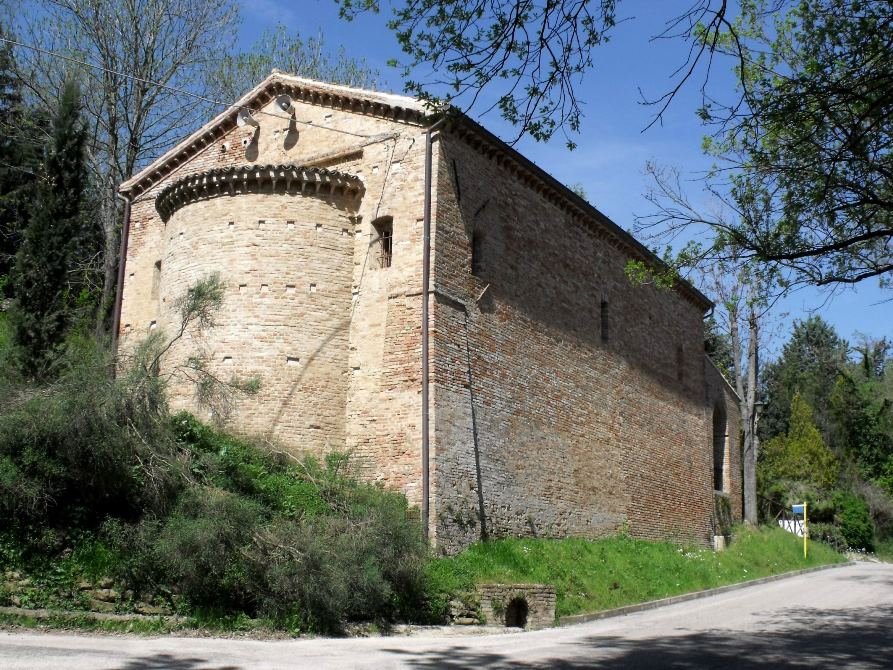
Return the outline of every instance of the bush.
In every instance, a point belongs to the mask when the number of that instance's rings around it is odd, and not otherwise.
[[[244,613],[273,619],[294,630],[337,630],[344,620],[388,621],[425,615],[424,570],[428,555],[418,516],[410,510],[404,496],[350,477],[349,458],[332,453],[323,464],[312,458],[297,459],[254,447],[247,441],[222,434],[203,425],[187,414],[179,414],[171,421],[179,448],[196,482],[183,491],[173,512],[165,518],[146,518],[139,524],[107,523],[103,535],[117,549],[129,547],[129,557],[121,562],[116,574],[135,590],[180,592],[192,608],[212,609],[224,615]]]
[[[174,513],[159,527],[157,536],[152,554],[163,575],[195,606],[232,610],[253,609],[248,579],[247,556],[254,536],[263,519],[262,508],[254,502],[228,492],[206,487],[193,487],[183,495]]]
[[[11,520],[8,530],[18,537],[24,550],[42,552],[63,546],[68,533],[97,528],[107,516],[135,520],[148,511],[162,513],[180,485],[172,435],[150,379],[136,385],[133,379],[114,381],[109,376],[109,362],[100,348],[72,344],[60,363],[58,380],[48,386],[6,385],[0,405],[0,515]]]
[[[0,561],[50,573],[67,564],[66,579],[76,579],[75,573],[94,579],[109,573],[138,594],[168,597],[179,592],[194,614],[199,608],[229,615],[271,617],[295,629],[334,630],[345,620],[391,621],[425,611],[423,570],[429,555],[417,514],[410,510],[404,496],[356,480],[345,455],[331,454],[324,460],[299,458],[212,430],[186,413],[170,417],[157,367],[159,340],[148,341],[136,350],[130,370],[112,379],[110,359],[88,339],[71,337],[48,382],[38,385],[12,375],[0,375],[0,515],[4,520],[0,542]]]
[[[874,533],[868,506],[861,498],[849,492],[839,492],[834,499],[836,510],[834,520],[845,540],[848,547],[852,549],[872,551],[874,546]]]
[[[265,615],[291,621],[305,629],[334,630],[345,620],[369,620],[386,621],[420,615],[423,607],[423,574],[427,553],[418,524],[408,521],[405,499],[380,490],[380,495],[356,518],[340,516],[319,516],[305,523],[279,518],[261,531],[252,555],[256,583],[255,592],[261,596],[260,611]]]
[[[848,547],[847,541],[839,527],[831,523],[819,522],[809,524],[809,530],[810,538],[814,541],[822,542],[829,545],[838,551],[845,551]]]

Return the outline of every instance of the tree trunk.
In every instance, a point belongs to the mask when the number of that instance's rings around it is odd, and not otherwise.
[[[96,326],[96,336],[100,339],[110,333],[110,328],[115,328],[118,324],[109,324],[109,320],[116,294],[119,242],[119,229],[117,201],[115,196],[116,190],[116,184],[110,173],[106,176],[107,182],[106,186],[102,191],[100,207],[104,239],[103,270],[103,286],[97,311]]]
[[[758,326],[757,315],[751,305],[748,315],[748,348],[747,381],[745,392],[741,400],[741,418],[743,425],[743,481],[744,519],[746,523],[757,525],[758,519],[757,509],[756,476],[757,443],[756,432],[756,419],[755,415],[756,405],[758,353]]]

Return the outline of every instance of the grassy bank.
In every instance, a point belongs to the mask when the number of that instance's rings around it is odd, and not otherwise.
[[[843,557],[825,545],[812,542],[808,560],[803,558],[801,540],[779,529],[769,528],[752,529],[736,528],[734,542],[728,550],[719,553],[699,548],[686,548],[667,542],[648,542],[627,537],[618,537],[595,541],[578,540],[507,539],[476,545],[456,557],[434,560],[428,568],[430,591],[444,600],[452,594],[472,591],[476,583],[553,583],[557,593],[557,615],[562,616],[598,611],[744,581],[795,570],[844,561]]]

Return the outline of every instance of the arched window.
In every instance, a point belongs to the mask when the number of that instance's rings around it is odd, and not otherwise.
[[[725,409],[719,403],[714,407],[713,416],[713,472],[714,490],[719,491],[725,491],[725,468],[727,437],[727,425]]]

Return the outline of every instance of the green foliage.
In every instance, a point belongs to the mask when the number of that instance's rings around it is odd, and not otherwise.
[[[839,473],[839,465],[837,459],[825,444],[819,431],[813,422],[813,410],[799,394],[795,394],[791,404],[791,414],[787,433],[773,438],[764,444],[758,464],[759,471],[758,476],[764,482],[792,481],[812,485],[821,490],[829,490],[836,485]]]
[[[592,66],[591,50],[607,40],[607,34],[614,25],[616,0],[598,0],[589,4],[560,0],[544,3],[468,3],[463,0],[422,0],[418,2],[391,4],[393,12],[389,24],[408,60],[401,64],[408,92],[437,105],[476,99],[480,90],[491,86],[499,88],[496,105],[505,119],[519,128],[518,136],[527,134],[537,140],[548,140],[558,131],[564,132],[569,148],[575,146],[568,133],[579,132],[582,111],[574,90],[579,76]],[[379,0],[338,0],[342,17],[350,19],[365,11],[380,11]],[[413,79],[424,63],[423,70],[434,74],[426,83]],[[438,98],[430,92],[432,86],[446,92],[444,98]]]
[[[687,196],[678,171],[647,166],[656,186],[648,196],[657,211],[640,218],[640,229],[657,229],[663,239],[693,239],[679,254],[676,267],[709,267],[728,262],[759,268],[772,275],[781,293],[796,285],[849,285],[880,276],[882,285],[890,285],[893,265],[889,251],[893,230],[893,179],[890,172],[893,93],[885,83],[893,79],[893,61],[888,57],[893,33],[893,11],[889,2],[854,2],[850,0],[742,0],[737,3],[696,3],[664,36],[687,37],[693,44],[683,77],[690,76],[698,62],[725,54],[738,82],[735,92],[705,91],[698,117],[713,130],[702,144],[703,151],[717,160],[705,179],[706,189],[721,206],[705,211]],[[677,90],[653,101],[669,105]]]
[[[813,408],[817,423],[826,439],[831,436],[831,401],[836,379],[846,370],[848,345],[837,334],[833,328],[819,316],[814,316],[804,321],[796,321],[790,338],[783,348],[780,358],[767,366],[763,376],[766,388],[767,404],[760,421],[761,436],[764,441],[787,432],[793,397],[798,394]]]
[[[179,589],[192,605],[199,607],[215,607],[227,610],[242,608],[249,604],[249,585],[242,553],[250,544],[262,511],[257,503],[234,494],[208,487],[191,487],[181,496],[173,514],[158,529],[157,535],[151,543],[151,555],[157,561],[159,573]]]
[[[428,553],[417,518],[412,515],[403,496],[356,480],[345,470],[348,460],[333,454],[322,464],[310,457],[298,460],[254,447],[249,443],[211,430],[184,413],[172,419],[180,449],[186,453],[195,482],[181,496],[174,513],[162,519],[150,518],[135,526],[112,525],[105,532],[119,550],[136,545],[144,547],[132,561],[122,563],[118,575],[136,588],[154,589],[164,584],[184,594],[191,608],[212,609],[219,614],[244,613],[266,617],[294,630],[335,630],[346,620],[391,620],[421,613],[424,606],[422,571]]]
[[[107,515],[133,519],[147,510],[162,510],[177,485],[178,476],[173,457],[174,443],[169,429],[161,416],[153,383],[132,384],[132,379],[110,380],[110,362],[100,350],[80,351],[70,347],[60,362],[58,379],[51,387],[38,389],[27,386],[8,386],[0,405],[0,514],[11,521],[6,529],[18,535],[25,549],[39,551],[64,545],[67,533],[80,528],[96,528]]]
[[[834,498],[834,503],[836,510],[834,521],[845,541],[847,547],[859,550],[872,551],[874,547],[874,530],[869,513],[869,508],[865,501],[850,492],[839,492]]]
[[[889,562],[893,562],[893,539],[889,539],[877,544],[876,550],[876,556],[882,560]]]
[[[820,524],[817,531],[840,546],[864,549],[893,535],[893,437],[893,391],[891,387],[889,347],[885,340],[874,341],[863,338],[850,358],[850,347],[824,322],[815,317],[798,323],[779,360],[769,365],[766,373],[768,404],[761,426],[772,438],[765,442],[759,482],[762,495],[780,505],[806,501],[810,503],[811,517]],[[815,403],[815,420],[826,443],[837,460],[841,474],[836,486],[830,486],[831,470],[813,471],[807,463],[817,460],[828,463],[828,451],[817,447],[815,436],[801,430],[801,439],[792,452],[790,434],[795,422],[803,425],[802,408],[795,408],[796,398]],[[804,447],[812,441],[813,448]]]
[[[34,186],[39,170],[41,144],[36,129],[41,119],[35,119],[33,111],[27,108],[23,101],[22,82],[16,75],[15,55],[11,44],[3,43],[0,47],[0,297],[12,296],[12,284],[8,279],[14,265],[15,256],[21,243],[22,230],[28,215],[28,203],[32,200]],[[0,35],[7,36],[6,32],[0,28]]]
[[[739,526],[733,530],[733,541],[729,549],[717,553],[703,548],[683,547],[667,542],[650,542],[623,537],[592,541],[577,539],[555,540],[529,539],[508,539],[474,545],[458,556],[433,560],[428,569],[429,587],[443,611],[453,594],[468,593],[479,583],[546,583],[555,585],[557,597],[557,615],[562,616],[597,611],[757,578],[812,566],[843,561],[842,557],[827,547],[814,543],[808,560],[803,558],[801,540],[777,528],[750,529]]]
[[[20,598],[28,606],[85,607],[87,597],[76,587],[77,579],[112,576],[135,592],[147,593],[177,609],[237,625],[248,616],[265,616],[293,630],[333,630],[346,620],[390,620],[424,613],[423,567],[428,555],[418,519],[403,496],[355,479],[347,455],[329,454],[323,462],[311,457],[301,458],[225,434],[204,425],[188,414],[169,415],[159,364],[168,349],[189,331],[213,327],[215,310],[223,296],[223,281],[212,275],[193,286],[175,303],[181,320],[171,340],[157,331],[127,356],[127,367],[111,378],[112,362],[92,339],[70,334],[55,361],[53,382],[36,382],[11,375],[0,376],[0,516],[10,521],[0,529],[0,561],[30,570],[39,586]],[[0,343],[10,348],[5,319],[0,318]],[[0,350],[0,366],[7,352]]]
[[[763,260],[780,262],[805,281],[822,285],[835,282],[851,283],[892,272],[888,246],[893,232],[893,205],[889,204],[893,186],[888,167],[892,156],[888,139],[893,128],[893,89],[881,83],[893,79],[893,62],[888,55],[893,32],[890,3],[843,0],[819,0],[788,2],[786,13],[775,13],[776,5],[768,0],[750,0],[741,3],[741,18],[737,25],[739,39],[747,45],[736,62],[746,113],[719,114],[721,123],[732,117],[721,129],[723,158],[741,167],[741,176],[733,185],[736,200],[762,197],[769,215],[765,224],[744,219],[734,231],[739,245],[753,250]]]
[[[47,149],[43,175],[37,183],[21,245],[17,253],[13,280],[16,296],[12,317],[16,342],[22,355],[22,366],[26,374],[35,378],[46,378],[70,327],[75,321],[82,286],[79,262],[90,255],[86,252],[98,244],[98,232],[85,204],[88,185],[85,157],[86,134],[81,119],[80,88],[73,82],[68,82],[64,88],[52,126],[52,139]]]
[[[886,339],[874,340],[863,338],[855,349],[856,359],[849,364],[844,375],[838,378],[831,398],[832,436],[833,444],[855,464],[862,479],[886,490],[888,496],[893,496],[893,486],[888,473],[893,472],[893,378],[890,354],[890,346]]]

